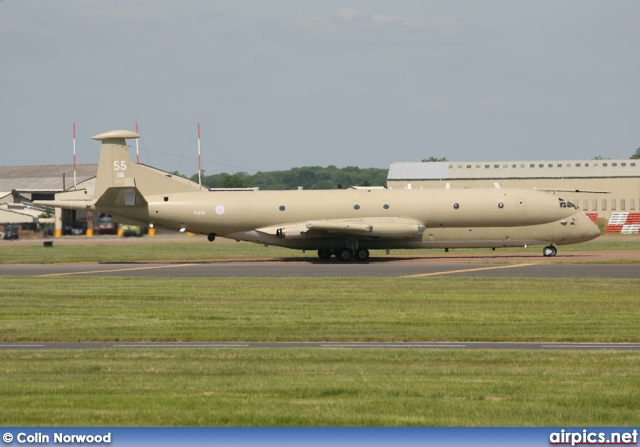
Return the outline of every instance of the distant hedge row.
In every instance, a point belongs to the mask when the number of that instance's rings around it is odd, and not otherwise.
[[[237,172],[233,174],[224,173],[212,175],[203,175],[201,184],[210,188],[229,188],[258,187],[262,190],[283,190],[296,189],[301,186],[305,189],[331,189],[346,188],[350,186],[385,186],[388,169],[368,168],[363,169],[351,166],[341,168],[331,165],[325,168],[317,166],[296,168],[286,171],[279,171],[261,172],[251,175],[246,172]],[[189,178],[193,181],[198,182],[197,174]]]

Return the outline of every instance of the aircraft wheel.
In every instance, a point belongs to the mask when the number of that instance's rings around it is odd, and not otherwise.
[[[557,250],[555,246],[549,245],[543,249],[543,256],[547,257],[551,257],[556,256],[557,252]]]
[[[369,250],[364,248],[359,248],[355,253],[355,257],[357,261],[359,261],[363,262],[368,260],[369,256]]]
[[[336,250],[335,253],[337,259],[344,262],[349,261],[353,257],[353,253],[350,249],[346,248],[343,248]]]
[[[318,254],[319,258],[325,260],[330,258],[332,254],[332,250],[328,249],[320,249],[319,251],[318,249]]]
[[[213,242],[215,240],[216,236],[216,234],[214,233],[209,233],[207,237],[208,241]]]

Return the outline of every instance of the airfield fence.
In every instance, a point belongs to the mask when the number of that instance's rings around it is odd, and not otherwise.
[[[640,234],[640,212],[618,212],[616,213],[612,213],[605,231],[606,234]]]

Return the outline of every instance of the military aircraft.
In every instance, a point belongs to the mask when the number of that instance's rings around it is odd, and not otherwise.
[[[594,239],[600,235],[599,229],[577,206],[552,194],[531,189],[481,188],[412,189],[352,188],[332,190],[244,191],[201,190],[168,173],[140,164],[132,163],[125,140],[139,138],[139,134],[129,131],[117,130],[91,137],[102,142],[95,191],[91,200],[67,201],[62,198],[54,201],[37,201],[38,204],[68,209],[104,212],[147,225],[207,235],[210,242],[220,237],[303,250],[316,250],[321,260],[333,256],[342,261],[367,261],[371,249],[422,248],[488,248],[544,245],[543,256],[556,256],[556,245],[574,244]]]

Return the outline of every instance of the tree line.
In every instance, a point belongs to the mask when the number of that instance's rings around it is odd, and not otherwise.
[[[316,166],[295,168],[285,171],[258,172],[252,175],[246,172],[224,173],[209,175],[202,175],[202,184],[208,188],[250,188],[257,187],[261,190],[289,190],[301,187],[305,189],[338,189],[353,186],[385,186],[388,170],[377,168],[362,168],[351,166],[341,168],[331,165],[327,167]],[[195,174],[189,179],[197,183],[199,175]]]

